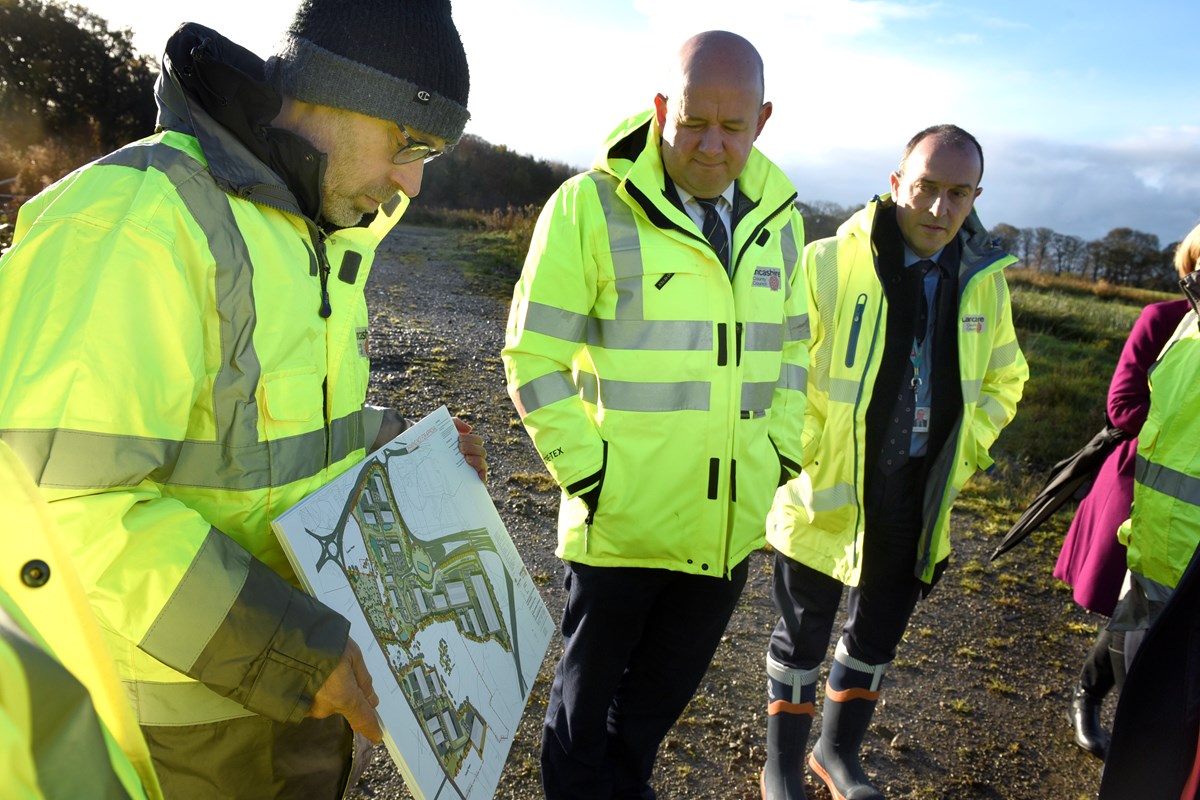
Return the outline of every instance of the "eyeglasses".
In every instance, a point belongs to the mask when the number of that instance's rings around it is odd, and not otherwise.
[[[427,164],[450,150],[450,145],[443,150],[435,149],[432,145],[416,140],[409,135],[403,125],[397,125],[405,144],[394,153],[391,160],[394,165],[401,165],[410,163],[420,160]]]

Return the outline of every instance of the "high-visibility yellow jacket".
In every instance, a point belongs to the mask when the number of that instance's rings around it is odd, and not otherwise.
[[[398,217],[402,201],[382,211],[370,226],[323,234],[279,177],[180,88],[170,63],[159,87],[160,116],[170,128],[71,173],[20,208],[13,245],[0,262],[0,437],[21,458],[45,496],[70,551],[147,736],[153,726],[216,725],[257,714],[278,722],[299,722],[345,648],[349,623],[302,592],[268,521],[361,459],[373,436],[363,410],[369,372],[364,288],[375,247]],[[197,728],[198,743],[221,735]],[[204,771],[201,752],[192,767]]]
[[[755,149],[738,181],[731,245],[733,280],[686,212],[666,199],[657,125],[649,111],[625,121],[608,139],[593,170],[565,182],[543,209],[511,308],[503,354],[510,394],[549,471],[563,489],[557,555],[566,560],[594,565],[652,567],[720,577],[763,543],[765,516],[783,468],[795,475],[801,457],[800,434],[805,402],[808,326],[799,260],[804,225],[794,206],[795,190],[783,173]],[[600,493],[592,521],[580,493],[600,481]]]
[[[1148,417],[1138,437],[1133,504],[1130,521],[1121,532],[1128,546],[1127,559],[1130,569],[1169,588],[1177,586],[1200,540],[1200,415],[1196,414],[1200,387],[1200,339],[1196,311],[1191,311],[1182,321],[1149,374],[1151,402]]]
[[[0,773],[3,777],[2,796],[28,798],[157,798],[162,796],[145,744],[103,638],[70,559],[63,552],[44,500],[11,450],[0,441],[0,510],[3,514],[4,545],[0,550]]]
[[[768,541],[781,553],[850,585],[858,585],[864,532],[864,475],[876,455],[866,451],[866,418],[885,338],[888,306],[876,269],[872,232],[878,208],[893,201],[886,195],[871,202],[840,227],[836,236],[811,243],[804,252],[812,333],[812,359],[804,433],[804,473],[778,490],[768,526]],[[933,459],[924,499],[924,525],[913,574],[931,583],[936,565],[950,554],[949,509],[968,477],[992,464],[988,451],[1003,427],[1012,419],[1029,371],[1013,329],[1009,292],[1002,270],[1017,260],[992,245],[973,211],[960,233],[959,306],[956,329],[963,404],[961,417],[940,452],[927,454]]]

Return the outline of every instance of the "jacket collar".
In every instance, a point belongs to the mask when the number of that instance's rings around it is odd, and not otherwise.
[[[611,174],[620,180],[623,188],[659,227],[676,227],[686,229],[694,227],[664,169],[659,148],[662,134],[652,110],[646,110],[621,122],[605,142],[593,166],[597,170]],[[795,199],[795,189],[779,168],[754,147],[742,173],[737,180],[733,212],[734,230],[743,219],[752,216],[759,208],[772,212]]]
[[[1017,261],[999,245],[999,240],[989,234],[973,208],[956,237],[957,246],[961,247],[959,271],[960,286],[964,286],[969,278],[1002,260],[1007,260],[1003,267]],[[838,237],[850,235],[860,238],[869,249],[877,218],[884,211],[896,208],[890,193],[874,196],[868,204],[853,215],[839,227],[837,233]]]
[[[225,192],[317,220],[321,205],[321,188],[326,158],[305,139],[289,131],[270,126],[282,106],[282,94],[264,77],[264,60],[205,26],[186,22],[169,39],[155,93],[158,106],[158,129],[178,130],[196,137],[214,180]]]

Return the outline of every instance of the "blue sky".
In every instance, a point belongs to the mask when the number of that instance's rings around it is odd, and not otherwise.
[[[1200,30],[1200,4],[1192,0],[1129,2],[901,2],[885,0],[504,0],[455,0],[453,7],[472,71],[469,132],[521,153],[587,167],[600,141],[620,119],[650,105],[678,43],[700,29],[730,29],[753,41],[765,59],[767,96],[775,108],[758,146],[790,175],[802,200],[858,204],[887,189],[887,178],[909,136],[928,124],[953,121],[974,133],[984,146],[987,167],[977,208],[986,225],[1044,226],[1092,240],[1121,225],[1157,234],[1164,245],[1178,240],[1200,220],[1200,113],[1195,76],[1200,73],[1200,51],[1191,45]],[[138,48],[157,55],[170,31],[184,19],[205,23],[262,55],[269,54],[292,13],[296,0],[208,0],[200,4],[175,0],[92,0],[83,4],[118,27],[131,27]]]

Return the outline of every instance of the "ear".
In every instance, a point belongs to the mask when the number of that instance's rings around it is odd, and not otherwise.
[[[774,108],[770,102],[764,102],[760,110],[758,117],[755,134],[755,140],[760,135],[767,121],[770,117]]]
[[[659,127],[660,131],[664,128],[667,110],[667,97],[660,93],[655,96],[654,103],[657,123]]]
[[[896,199],[900,183],[901,177],[899,173],[895,171],[891,173],[890,178],[891,196],[894,201]]]

